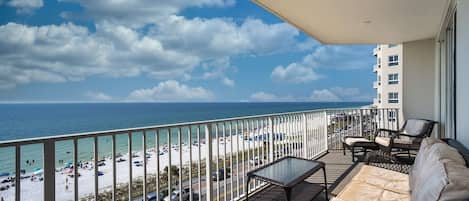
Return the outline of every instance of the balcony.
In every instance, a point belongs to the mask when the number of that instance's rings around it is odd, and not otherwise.
[[[374,81],[373,84],[373,88],[377,89],[381,84],[380,82],[376,81]]]
[[[376,106],[380,104],[379,100],[377,99],[379,98],[374,98],[373,101],[373,105]]]
[[[378,64],[374,64],[373,68],[373,72],[376,73],[377,73],[379,68]]]
[[[345,135],[365,135],[380,128],[397,129],[397,123],[380,122],[379,116],[396,109],[360,109],[336,109],[295,112],[175,124],[77,134],[0,142],[0,149],[11,151],[10,164],[14,164],[7,172],[3,166],[2,186],[9,185],[10,188],[0,191],[0,196],[12,200],[143,200],[142,195],[157,195],[161,198],[180,189],[187,189],[188,200],[237,200],[245,197],[244,184],[246,172],[285,156],[294,156],[312,159],[320,159],[327,163],[327,173],[330,181],[334,181],[352,164],[350,158],[344,159],[341,149],[341,137]],[[29,157],[22,152],[35,145],[44,158],[35,158],[36,162],[42,161],[42,166],[33,172],[22,170],[26,165],[25,160]],[[266,183],[252,182],[249,189],[250,194],[266,187]],[[168,167],[170,167],[172,176],[168,176]],[[319,178],[313,175],[310,179],[314,180]],[[342,165],[336,165],[339,160]]]
[[[376,46],[373,50],[373,55],[376,56],[377,56],[378,52],[380,49],[377,47]]]

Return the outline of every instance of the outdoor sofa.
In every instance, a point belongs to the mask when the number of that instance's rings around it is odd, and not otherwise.
[[[393,200],[398,201],[437,201],[449,200],[456,201],[458,200],[469,201],[469,150],[456,140],[449,139],[441,140],[429,137],[423,139],[414,163],[411,168],[408,174],[366,164],[367,163],[357,163],[342,179],[339,183],[333,186],[332,197],[331,201],[389,201]]]

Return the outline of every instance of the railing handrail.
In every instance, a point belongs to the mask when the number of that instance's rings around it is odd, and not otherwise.
[[[236,121],[243,120],[260,118],[273,117],[285,115],[291,115],[307,113],[330,111],[346,110],[369,109],[374,109],[368,105],[366,106],[358,107],[336,108],[325,108],[309,110],[305,110],[290,112],[271,113],[269,114],[254,115],[235,117],[217,119],[197,121],[155,125],[139,127],[107,130],[99,131],[84,132],[71,134],[62,134],[50,136],[37,137],[33,138],[17,139],[12,140],[0,141],[0,147],[6,147],[10,146],[31,144],[42,143],[51,140],[56,141],[60,141],[80,138],[84,138],[105,136],[119,134],[124,134],[130,132],[141,132],[149,130],[164,129],[168,129],[186,126],[209,124],[219,123],[229,121]],[[396,109],[394,108],[378,108],[381,109]],[[371,108],[363,108],[365,107],[369,107]]]

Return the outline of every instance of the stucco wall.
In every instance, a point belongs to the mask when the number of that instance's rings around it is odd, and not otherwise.
[[[435,40],[431,39],[424,40],[409,42],[403,44],[403,105],[404,119],[417,118],[434,119],[434,107],[435,99],[434,101],[435,85]]]

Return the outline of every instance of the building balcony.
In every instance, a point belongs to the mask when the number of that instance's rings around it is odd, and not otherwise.
[[[378,99],[379,98],[374,98],[373,100],[373,104],[374,106],[378,106],[380,103]]]
[[[373,88],[377,89],[381,84],[380,82],[376,81],[374,81],[373,84]]]
[[[373,55],[376,56],[377,56],[379,49],[380,48],[376,47],[373,49]]]
[[[283,157],[292,156],[310,159],[320,159],[327,164],[327,177],[331,183],[353,163],[349,155],[345,156],[340,152],[334,150],[342,148],[341,137],[347,135],[360,135],[373,129],[373,125],[384,125],[389,129],[397,129],[397,123],[379,122],[378,113],[384,113],[390,109],[360,109],[339,109],[307,111],[213,120],[209,121],[183,123],[87,133],[7,141],[0,142],[1,154],[11,153],[12,157],[2,156],[2,160],[9,160],[7,164],[16,164],[0,169],[1,186],[10,186],[0,191],[0,196],[10,200],[81,200],[152,200],[154,196],[159,196],[158,200],[182,189],[187,195],[187,200],[236,200],[245,198],[244,184],[246,172]],[[37,147],[37,152],[41,152],[42,158],[34,158],[38,165],[30,172],[27,161],[31,160],[26,152],[31,150],[31,146]],[[250,194],[266,187],[266,183],[252,182]],[[167,177],[168,165],[172,168],[173,176]],[[342,161],[340,165],[336,165],[338,161]],[[146,194],[148,199],[143,199]]]
[[[373,70],[374,73],[378,72],[379,67],[378,64],[374,64],[373,69]]]

